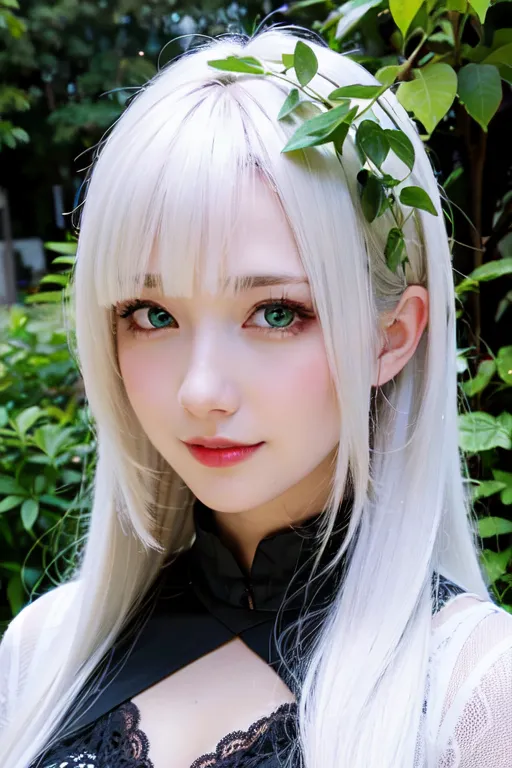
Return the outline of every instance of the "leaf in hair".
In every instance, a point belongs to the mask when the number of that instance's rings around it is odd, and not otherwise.
[[[400,201],[402,204],[424,210],[435,216],[438,215],[433,203],[427,192],[420,187],[416,186],[408,186],[401,190],[400,197]]]
[[[394,227],[389,231],[384,252],[387,266],[392,272],[396,272],[398,268],[407,258],[405,247],[405,242],[402,230],[398,227]]]
[[[294,67],[297,78],[301,86],[304,87],[314,78],[318,70],[318,61],[314,52],[310,47],[300,40],[299,40],[296,45],[294,53]]]
[[[282,120],[293,112],[300,102],[300,95],[298,90],[299,89],[295,88],[291,90],[282,106],[277,118],[278,120]]]
[[[331,109],[304,122],[296,131],[282,150],[283,153],[309,147],[320,145],[333,140],[332,135],[351,113],[350,106],[350,102]]]
[[[294,55],[285,53],[283,54],[282,55],[282,60],[283,66],[287,69],[294,68]]]
[[[208,65],[218,70],[248,74],[256,74],[260,75],[266,73],[261,63],[253,57],[238,57],[233,55],[225,58],[226,59],[212,60],[208,61]]]
[[[384,133],[389,143],[391,149],[398,158],[412,171],[415,159],[415,152],[412,143],[402,130],[385,129]]]
[[[384,189],[380,180],[375,174],[368,172],[361,190],[361,202],[363,213],[367,221],[371,223],[380,214],[385,196]]]
[[[329,100],[335,100],[348,98],[369,99],[373,99],[378,96],[379,93],[384,91],[383,86],[373,85],[349,85],[334,90],[328,95]]]
[[[332,140],[337,151],[341,156],[343,152],[343,144],[348,134],[350,127],[358,112],[358,107],[354,107],[347,115],[345,119],[332,134]]]
[[[389,153],[390,146],[386,135],[382,128],[375,122],[371,120],[363,120],[358,127],[356,135],[356,143],[363,154],[376,165],[379,169]]]

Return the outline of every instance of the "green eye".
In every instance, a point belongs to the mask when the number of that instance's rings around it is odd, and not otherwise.
[[[147,318],[150,324],[155,328],[160,328],[167,327],[173,323],[174,321],[171,315],[163,309],[158,307],[150,307],[147,311]]]
[[[264,312],[264,319],[273,327],[281,328],[286,327],[292,323],[295,317],[296,312],[293,310],[284,306],[267,307]]]

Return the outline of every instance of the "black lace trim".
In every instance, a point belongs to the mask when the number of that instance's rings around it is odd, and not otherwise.
[[[259,760],[280,751],[280,742],[287,742],[281,746],[283,748],[287,745],[296,733],[297,713],[297,703],[285,703],[270,715],[262,718],[254,723],[245,731],[235,731],[222,738],[214,752],[203,755],[195,760],[190,768],[212,768],[212,766],[222,766],[222,768],[239,768],[242,757],[244,768],[250,765],[252,756]]]
[[[132,701],[128,701],[98,720],[89,731],[77,740],[73,736],[58,744],[45,757],[43,763],[37,762],[30,768],[155,768],[148,756],[150,743],[147,736],[139,727],[141,715],[139,709]]]
[[[147,736],[139,727],[141,716],[139,709],[132,701],[127,701],[111,712],[97,720],[81,738],[71,737],[50,749],[41,762],[37,761],[29,768],[156,768],[148,756],[150,746]],[[195,760],[190,768],[268,768],[277,764],[271,758],[288,751],[297,738],[297,703],[287,703],[282,705],[270,715],[262,718],[253,724],[245,731],[235,731],[222,738],[214,752],[205,754]],[[437,613],[451,598],[466,591],[454,583],[440,576],[436,595],[436,583],[432,581],[433,614]]]

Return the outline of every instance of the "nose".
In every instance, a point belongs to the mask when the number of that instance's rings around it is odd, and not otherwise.
[[[237,360],[230,360],[229,350],[225,347],[221,350],[222,345],[220,339],[216,338],[215,331],[196,339],[191,354],[188,367],[178,392],[178,400],[181,407],[197,418],[203,419],[213,415],[221,416],[233,414],[239,408],[239,396],[238,389],[230,373],[231,368],[230,363]]]

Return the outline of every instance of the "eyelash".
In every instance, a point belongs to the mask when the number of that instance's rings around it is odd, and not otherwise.
[[[282,338],[297,335],[303,331],[308,323],[316,317],[315,313],[304,303],[289,299],[284,296],[279,299],[267,300],[256,305],[250,317],[259,311],[268,308],[285,308],[295,312],[298,319],[294,324],[284,328],[251,326],[261,332],[275,338]],[[151,307],[165,309],[155,302],[144,300],[134,300],[125,303],[115,309],[118,316],[129,321],[128,330],[135,335],[144,334],[152,334],[159,330],[170,330],[170,328],[143,329],[134,322],[133,315],[138,310]]]

